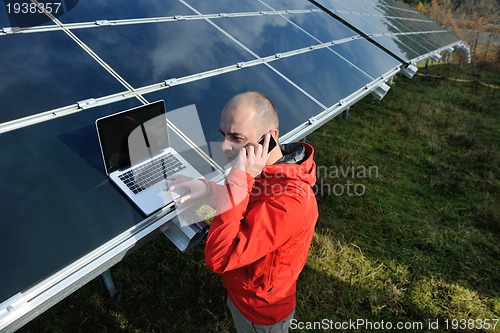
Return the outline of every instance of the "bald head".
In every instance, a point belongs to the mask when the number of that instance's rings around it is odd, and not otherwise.
[[[265,132],[271,129],[278,129],[279,123],[278,115],[272,102],[269,98],[260,92],[252,91],[248,91],[239,94],[230,99],[225,106],[223,112],[231,111],[234,112],[237,110],[245,109],[254,111],[251,117],[254,122],[254,126],[258,127],[260,132]]]
[[[249,145],[254,147],[263,137],[263,135],[269,133],[277,143],[279,143],[278,116],[274,106],[270,99],[261,93],[253,91],[249,91],[236,95],[227,102],[221,114],[219,130],[223,136],[223,140],[221,144],[221,148],[226,155],[229,161],[233,161],[237,157],[241,150]],[[272,164],[282,157],[281,149],[272,149],[266,163]]]

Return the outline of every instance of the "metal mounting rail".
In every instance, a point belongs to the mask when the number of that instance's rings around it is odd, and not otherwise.
[[[385,33],[381,33],[369,34],[366,36],[372,37],[376,37],[395,36],[416,35],[433,34],[438,33],[442,33],[449,32],[446,30],[433,30],[431,31],[425,31],[407,32],[403,32]]]
[[[359,16],[363,16],[381,18],[385,18],[398,20],[403,21],[412,21],[421,22],[434,23],[434,21],[427,19],[423,19],[409,18],[393,16],[387,16],[374,14],[357,12],[353,11],[341,10],[331,10],[334,12],[344,14],[350,14]]]
[[[454,43],[453,43],[435,50],[425,54],[413,59],[411,59],[411,63],[415,64],[428,58],[437,53],[440,53],[454,47],[459,44],[463,42],[462,41],[458,41]]]
[[[198,20],[215,19],[241,17],[268,16],[279,15],[304,14],[322,12],[320,9],[308,9],[306,10],[288,10],[270,11],[248,12],[222,13],[212,14],[178,15],[159,17],[130,19],[108,20],[104,19],[100,20],[86,22],[70,23],[59,25],[60,24],[31,27],[10,27],[0,28],[0,36],[11,34],[18,34],[44,32],[58,30],[65,28],[71,30],[75,29],[96,28],[108,26],[119,26],[126,25],[145,24],[165,22],[171,22],[191,20]]]

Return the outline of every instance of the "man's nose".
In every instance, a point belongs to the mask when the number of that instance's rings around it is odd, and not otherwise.
[[[232,146],[229,141],[225,138],[224,138],[221,144],[221,150],[223,151],[227,151],[232,149]]]

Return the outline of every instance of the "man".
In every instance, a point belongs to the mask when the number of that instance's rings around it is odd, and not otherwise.
[[[268,152],[271,139],[278,140],[278,116],[271,100],[259,92],[245,92],[232,98],[223,109],[220,120],[220,131],[223,136],[222,149],[233,165],[223,186],[208,181],[190,180],[175,178],[170,190],[178,186],[190,186],[191,193],[181,198],[181,202],[209,196],[217,199],[216,215],[213,219],[209,229],[205,250],[205,257],[208,267],[221,276],[228,293],[228,305],[238,332],[287,332],[295,311],[296,297],[296,281],[305,264],[318,215],[317,203],[312,188],[316,180],[316,168],[313,159],[313,148],[305,143],[278,145]],[[256,143],[264,137],[263,144]]]

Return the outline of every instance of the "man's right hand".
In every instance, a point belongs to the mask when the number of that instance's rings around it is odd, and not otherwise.
[[[234,163],[234,167],[241,170],[246,172],[254,178],[260,174],[266,165],[270,155],[270,151],[269,153],[268,150],[271,134],[267,133],[265,136],[264,141],[262,145],[258,143],[250,143],[245,146],[241,148],[239,154]]]
[[[166,178],[170,181],[170,185],[167,191],[172,191],[177,190],[177,192],[182,192],[186,190],[190,190],[188,194],[181,196],[180,201],[178,201],[182,204],[190,200],[195,200],[204,197],[208,193],[208,189],[206,184],[202,180],[181,175],[173,175]]]

